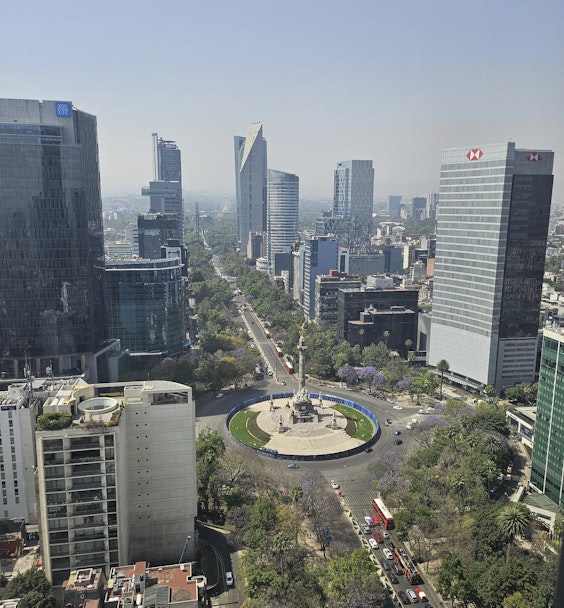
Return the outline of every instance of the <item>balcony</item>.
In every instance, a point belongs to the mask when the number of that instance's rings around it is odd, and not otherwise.
[[[105,528],[106,524],[103,519],[96,519],[92,518],[92,521],[89,521],[81,523],[75,523],[71,528],[75,530],[93,528]]]
[[[72,516],[78,516],[96,514],[100,514],[105,513],[105,506],[102,502],[97,504],[74,505]]]
[[[87,439],[83,440],[72,440],[69,448],[73,451],[77,450],[100,449],[100,442],[96,439],[97,440]]]
[[[72,464],[77,464],[95,462],[101,461],[103,459],[99,452],[95,454],[91,452],[85,452],[81,454],[80,452],[74,452],[68,462]]]
[[[95,540],[102,540],[106,539],[106,533],[104,529],[94,530],[90,532],[84,532],[80,534],[75,535],[71,542],[77,542],[77,543],[86,541]]]
[[[87,476],[100,475],[102,473],[100,464],[90,464],[92,465],[84,464],[74,464],[72,471],[72,477]]]
[[[57,467],[52,467],[45,469],[45,478],[47,479],[51,479],[64,478],[65,474],[64,467],[59,466]]]

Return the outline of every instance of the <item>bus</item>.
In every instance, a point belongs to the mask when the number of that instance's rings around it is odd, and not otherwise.
[[[271,337],[270,331],[267,329],[265,329],[264,332],[265,338],[270,339]]]
[[[402,549],[395,548],[394,553],[394,560],[402,570],[408,582],[413,585],[421,584],[422,580],[420,575],[408,554]]]
[[[277,356],[277,357],[281,358],[283,356],[283,352],[281,348],[279,346],[275,346],[275,352]]]
[[[378,498],[374,498],[372,502],[372,507],[374,514],[374,518],[381,523],[386,530],[394,529],[394,521],[392,516],[384,504],[382,500]]]
[[[284,367],[288,374],[293,374],[294,372],[294,368],[292,364],[286,359],[283,360]]]

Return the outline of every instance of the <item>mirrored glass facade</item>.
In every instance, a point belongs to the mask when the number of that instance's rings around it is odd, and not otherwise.
[[[105,326],[100,262],[103,258],[102,212],[99,175],[96,117],[73,108],[69,102],[0,99],[0,371],[9,377],[22,375],[26,358],[33,373],[44,373],[49,366],[55,374],[82,371],[85,365],[85,355],[94,352],[105,338]]]

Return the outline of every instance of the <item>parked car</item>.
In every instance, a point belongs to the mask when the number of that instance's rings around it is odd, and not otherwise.
[[[403,441],[401,439],[397,439],[394,441],[394,445],[402,445]]]
[[[339,485],[335,480],[330,480],[330,484],[333,489],[339,489],[340,486]]]
[[[296,463],[289,463],[288,466],[289,469],[298,469],[299,467],[300,466]]]
[[[394,435],[399,436],[401,433],[401,431],[397,430],[395,432],[394,430]]]
[[[378,549],[379,547],[378,543],[377,542],[374,538],[369,538],[371,539],[368,539],[369,544],[372,549]]]
[[[233,586],[234,582],[233,575],[231,571],[227,571],[225,574],[225,579],[227,587],[228,586]]]

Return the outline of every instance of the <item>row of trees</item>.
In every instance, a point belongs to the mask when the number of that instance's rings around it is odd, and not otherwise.
[[[442,595],[466,606],[473,604],[479,608],[520,607],[546,608],[552,606],[557,564],[556,556],[542,552],[543,533],[531,534],[534,525],[524,504],[491,499],[512,453],[507,439],[509,434],[503,409],[496,403],[481,403],[475,408],[468,408],[463,402],[450,400],[439,416],[430,416],[414,427],[412,433],[420,447],[405,462],[394,451],[375,456],[373,467],[377,488],[394,511],[397,531],[401,538],[409,542],[419,560],[427,570],[439,560],[437,588]]]

